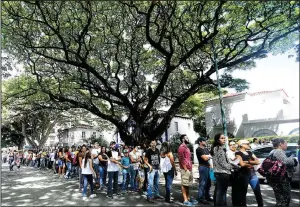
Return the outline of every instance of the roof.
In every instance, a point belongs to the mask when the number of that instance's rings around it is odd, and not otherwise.
[[[235,97],[236,96],[247,94],[251,96],[253,96],[265,94],[272,93],[276,92],[281,91],[288,97],[288,96],[284,89],[277,89],[279,90],[266,91],[262,91],[251,93],[247,92],[239,93],[231,93],[223,95],[223,98]],[[210,99],[204,102],[207,102],[219,99],[219,97],[211,99]]]

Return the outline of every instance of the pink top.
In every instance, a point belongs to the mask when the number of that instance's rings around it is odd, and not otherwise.
[[[192,166],[191,155],[190,151],[186,144],[181,144],[178,150],[178,155],[180,168],[183,169],[184,169],[183,164],[185,164],[186,165],[187,169],[191,171],[192,170]]]

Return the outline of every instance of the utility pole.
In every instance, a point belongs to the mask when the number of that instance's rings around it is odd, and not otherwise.
[[[212,43],[212,48],[214,56],[214,60],[216,71],[217,80],[219,96],[220,104],[221,113],[223,128],[223,132],[225,137],[227,137],[227,125],[224,111],[223,104],[223,99],[220,83],[219,79],[218,64],[217,56],[214,45],[214,43],[212,40],[211,45]]]

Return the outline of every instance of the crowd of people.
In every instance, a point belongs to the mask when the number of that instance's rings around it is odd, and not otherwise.
[[[95,190],[106,191],[106,198],[115,199],[119,194],[138,193],[143,193],[149,202],[154,203],[156,199],[164,199],[167,203],[172,203],[171,197],[172,185],[174,178],[177,174],[174,157],[168,142],[163,142],[158,150],[156,141],[152,140],[148,145],[139,146],[139,145],[130,146],[118,145],[113,140],[107,148],[96,143],[91,146],[84,145],[77,147],[63,147],[49,151],[44,150],[37,152],[32,151],[20,152],[16,151],[2,152],[3,163],[9,161],[9,167],[11,171],[16,165],[18,170],[23,165],[33,167],[41,170],[49,168],[61,179],[78,179],[78,187],[82,194],[84,200],[88,200],[88,185],[90,189],[89,198],[96,197]],[[181,179],[181,188],[184,206],[193,206],[197,204],[214,204],[214,206],[227,206],[227,192],[228,186],[232,186],[232,206],[247,206],[247,200],[246,196],[249,183],[253,190],[258,206],[264,206],[259,181],[253,166],[260,164],[256,156],[252,153],[249,141],[240,139],[237,143],[231,141],[227,147],[227,141],[224,135],[220,133],[215,135],[211,148],[207,148],[207,140],[201,137],[195,142],[198,146],[196,153],[199,165],[199,182],[197,200],[190,195],[189,188],[193,183],[193,177],[191,153],[189,147],[189,138],[183,134],[180,138],[181,144],[178,149],[178,157]],[[271,153],[275,158],[283,162],[287,168],[287,173],[278,181],[270,179],[268,181],[274,190],[277,206],[288,206],[291,199],[290,182],[294,167],[298,164],[294,157],[286,157],[284,152],[287,148],[287,142],[282,139],[273,139],[274,149]],[[165,198],[159,194],[159,180],[162,173],[165,179]],[[210,189],[213,183],[215,187],[212,197]]]

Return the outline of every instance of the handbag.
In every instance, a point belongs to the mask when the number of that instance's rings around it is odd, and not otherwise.
[[[213,169],[214,168],[210,168],[209,171],[209,175],[212,182],[216,182],[216,180]]]
[[[278,160],[272,154],[266,158],[258,169],[257,171],[263,176],[268,178],[267,179],[280,179],[285,177],[286,173],[286,166],[282,161]]]

